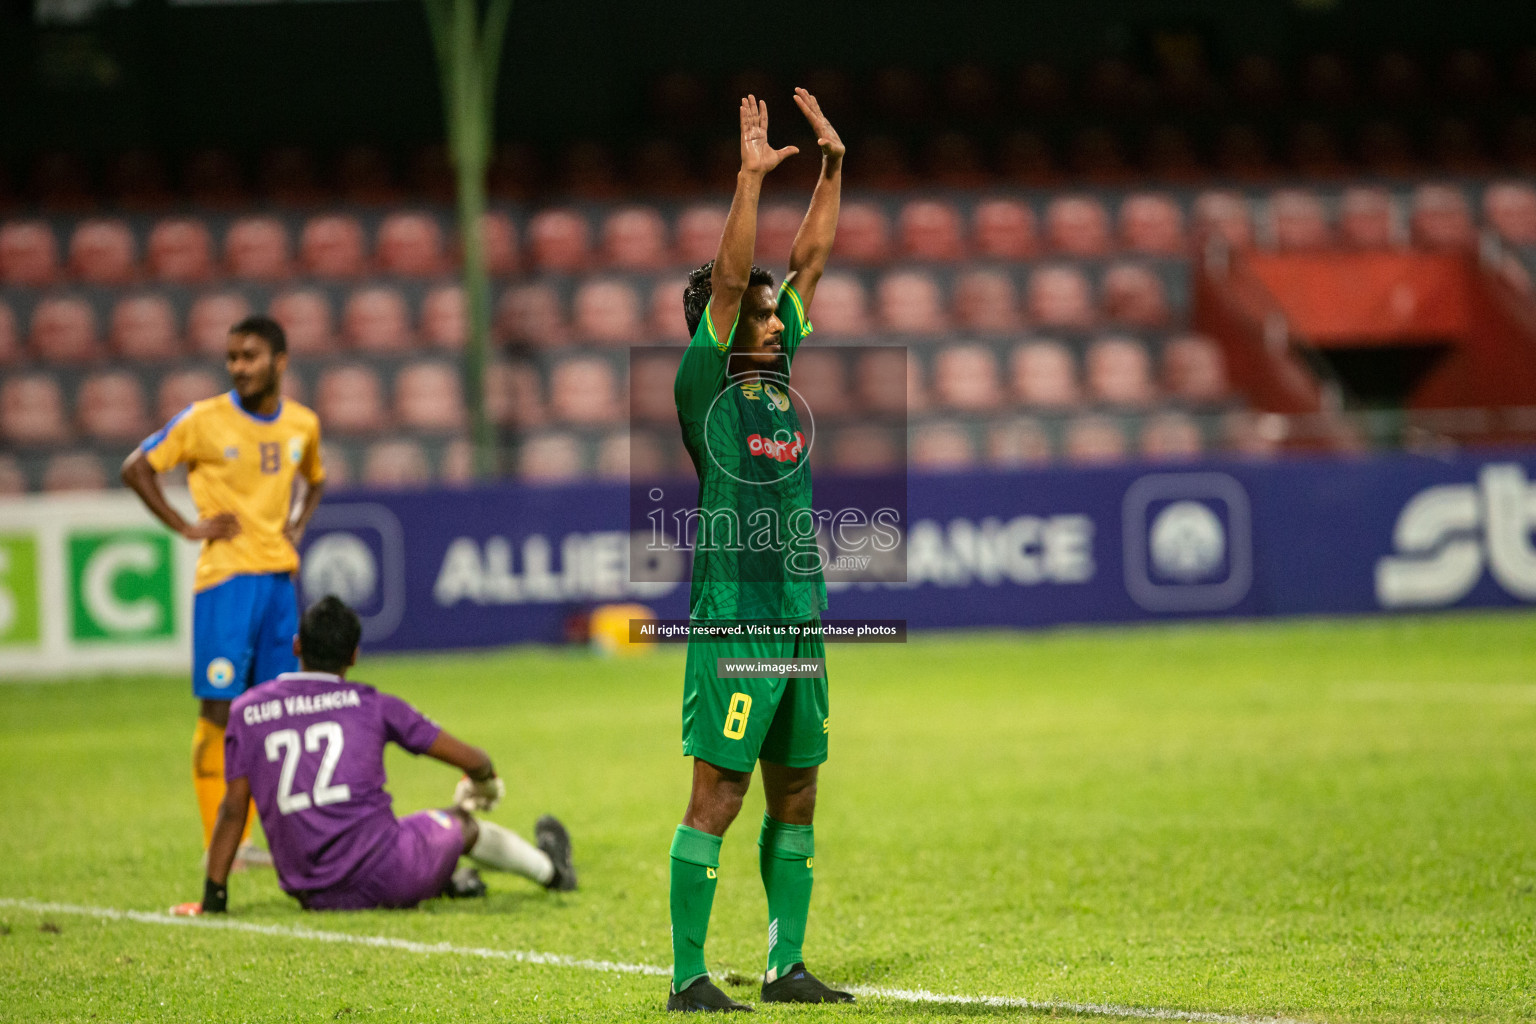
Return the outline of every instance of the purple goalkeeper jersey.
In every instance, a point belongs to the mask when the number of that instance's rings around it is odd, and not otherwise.
[[[284,673],[249,690],[232,702],[225,738],[225,779],[247,777],[283,889],[291,893],[323,890],[348,882],[393,847],[398,825],[385,784],[384,747],[390,740],[416,755],[427,750],[441,730],[404,700],[324,672]]]

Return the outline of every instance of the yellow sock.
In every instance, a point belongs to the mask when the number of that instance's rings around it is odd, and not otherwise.
[[[224,776],[224,730],[205,718],[198,717],[194,733],[192,748],[193,783],[201,817],[204,849],[208,847],[226,787]]]

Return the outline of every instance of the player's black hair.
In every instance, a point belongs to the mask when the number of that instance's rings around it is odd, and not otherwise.
[[[230,335],[253,335],[266,341],[273,356],[286,353],[286,334],[281,325],[274,319],[266,315],[256,314],[247,317],[235,324],[230,330]]]
[[[357,613],[339,598],[332,595],[323,598],[308,608],[301,619],[299,631],[300,657],[305,669],[323,672],[339,672],[351,664],[360,640],[361,626]]]
[[[711,260],[689,274],[684,296],[684,313],[690,337],[695,333],[711,298],[713,261]],[[753,287],[766,284],[771,288],[775,287],[774,276],[768,271],[753,264],[750,272],[748,286]]]

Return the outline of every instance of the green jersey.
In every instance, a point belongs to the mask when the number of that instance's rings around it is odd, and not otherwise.
[[[790,399],[787,370],[802,339],[812,331],[799,295],[787,284],[780,288],[776,314],[784,325],[785,372],[732,380],[728,374],[731,338],[718,339],[707,309],[682,359],[673,389],[685,444],[698,475],[700,487],[689,616],[696,620],[753,620],[769,622],[801,622],[818,617],[827,604],[816,533],[809,462],[811,436]]]

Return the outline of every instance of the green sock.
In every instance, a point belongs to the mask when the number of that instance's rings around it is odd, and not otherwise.
[[[772,981],[793,965],[803,961],[803,946],[813,881],[814,835],[811,825],[792,825],[777,821],[765,814],[760,837],[760,869],[767,896],[770,920],[767,965],[767,979]]]
[[[673,991],[681,991],[699,977],[707,974],[704,956],[704,949],[716,886],[721,838],[680,824],[675,832],[670,852],[670,894],[671,932],[674,958]]]

